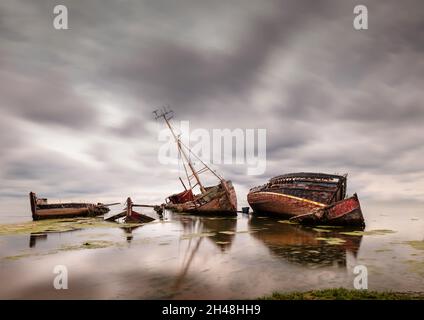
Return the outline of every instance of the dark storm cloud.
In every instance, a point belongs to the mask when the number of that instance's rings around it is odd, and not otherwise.
[[[77,94],[67,81],[66,77],[50,73],[39,75],[14,74],[10,72],[0,72],[0,94],[2,98],[1,104],[3,109],[12,114],[23,117],[29,120],[37,123],[61,125],[75,127],[81,127],[90,124],[95,117],[93,110],[87,101]]]
[[[272,13],[265,16],[253,16],[235,44],[235,48],[221,51],[207,50],[168,39],[148,42],[146,47],[138,49],[126,62],[115,61],[111,65],[108,77],[113,75],[115,79],[123,81],[123,86],[129,86],[153,103],[173,104],[180,112],[200,113],[206,111],[202,107],[204,101],[215,100],[217,104],[224,103],[227,98],[237,99],[242,98],[248,94],[257,83],[257,79],[262,73],[267,59],[276,47],[281,46],[290,41],[302,27],[317,15],[327,15],[334,10],[330,7],[325,5],[329,1],[318,1],[303,3],[296,1],[281,1],[275,3],[275,7]],[[213,18],[208,23],[220,23]]]
[[[126,193],[135,190],[136,184],[157,186],[158,200],[170,189],[177,187],[176,172],[157,162],[157,148],[161,145],[151,127],[153,120],[151,110],[158,106],[168,104],[177,112],[175,120],[188,120],[200,128],[267,128],[267,172],[259,176],[246,176],[244,166],[215,166],[223,175],[246,187],[261,183],[270,176],[290,171],[310,170],[385,175],[398,179],[401,174],[423,173],[421,140],[424,115],[422,84],[424,77],[423,49],[424,1],[360,1],[369,7],[369,31],[355,31],[352,26],[354,1],[297,1],[289,0],[253,1],[243,0],[217,1],[99,1],[68,1],[70,30],[56,31],[52,27],[54,1],[5,0],[0,3],[0,106],[3,117],[0,121],[0,147],[7,150],[0,158],[0,175],[8,187],[0,190],[4,194],[26,193],[29,185],[36,185],[47,194],[54,185],[54,195]],[[62,152],[57,149],[58,142],[67,137],[75,139],[64,139]],[[358,183],[366,186],[366,177]],[[55,142],[54,152],[48,142]],[[41,136],[45,144],[36,143]],[[74,161],[80,157],[86,161]]]

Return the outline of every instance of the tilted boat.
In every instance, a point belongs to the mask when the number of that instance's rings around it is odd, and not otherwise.
[[[214,214],[237,215],[237,200],[235,190],[231,182],[222,178],[205,163],[185,145],[181,141],[180,137],[176,135],[169,121],[172,117],[173,113],[169,110],[163,109],[155,112],[156,119],[163,118],[174,138],[177,145],[178,151],[183,163],[188,189],[180,176],[180,180],[185,190],[167,197],[164,204],[165,208],[179,212],[184,212],[198,214]],[[217,178],[219,182],[217,185],[209,186],[205,186],[200,179],[199,175],[206,172],[208,172]],[[198,170],[196,170],[189,156],[191,156],[195,158],[204,166]],[[200,191],[196,195],[194,192],[194,187]]]
[[[300,223],[309,224],[322,224],[339,225],[364,226],[364,220],[358,198],[356,194],[352,197],[345,199],[346,195],[347,175],[336,175],[317,173],[302,172],[281,175],[270,179],[268,183],[262,186],[252,188],[248,194],[247,199],[254,212],[264,214],[279,215]]]
[[[38,198],[34,192],[30,192],[29,195],[33,221],[34,220],[49,219],[65,218],[82,217],[86,217],[102,215],[110,211],[109,206],[115,204],[109,204],[109,205],[98,203],[99,204],[85,203],[59,203],[49,204],[46,198]]]

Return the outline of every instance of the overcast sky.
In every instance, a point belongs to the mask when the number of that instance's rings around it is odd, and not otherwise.
[[[424,2],[420,0],[327,1],[275,0],[268,1],[248,0],[205,1],[193,0],[71,0],[1,0],[0,5],[0,198],[3,203],[27,203],[27,193],[31,190],[49,198],[103,201],[119,201],[131,196],[141,202],[159,202],[170,193],[181,189],[178,179],[179,169],[158,164],[158,134],[165,124],[154,120],[152,111],[160,105],[170,105],[176,114],[175,121],[188,120],[193,128],[217,129],[224,128],[267,128],[267,170],[262,176],[247,176],[245,165],[215,165],[224,177],[233,181],[237,188],[240,204],[244,203],[248,188],[263,183],[272,176],[293,171],[312,171],[349,174],[349,193],[358,192],[361,198],[379,201],[421,201],[424,197]],[[356,31],[353,27],[353,7],[358,4],[366,4],[369,11],[369,30]],[[55,4],[66,4],[69,10],[69,30],[54,30],[53,25],[53,9]],[[2,206],[0,213],[11,212],[7,206]]]

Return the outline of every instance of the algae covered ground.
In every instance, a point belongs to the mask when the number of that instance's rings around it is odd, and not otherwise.
[[[140,224],[120,224],[112,222],[107,222],[102,218],[79,218],[75,219],[53,219],[11,224],[0,224],[0,236],[19,234],[36,234],[58,232],[63,232],[72,231],[90,228],[102,228],[125,227],[133,227],[142,225]]]
[[[333,289],[316,290],[301,292],[292,292],[284,293],[276,292],[271,295],[258,298],[261,300],[424,300],[424,292],[393,292],[389,291],[385,292],[362,290],[351,290],[343,288],[337,288]]]

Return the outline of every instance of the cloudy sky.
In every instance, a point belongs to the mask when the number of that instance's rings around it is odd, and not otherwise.
[[[0,183],[1,214],[28,207],[27,193],[32,190],[43,196],[63,200],[119,201],[131,196],[141,202],[160,202],[167,195],[181,188],[177,179],[180,169],[158,163],[158,134],[165,124],[154,120],[152,111],[162,105],[170,105],[176,114],[174,121],[188,120],[192,128],[217,129],[267,128],[267,169],[263,175],[247,176],[244,165],[216,165],[216,169],[236,184],[240,203],[245,202],[247,188],[265,182],[270,176],[295,171],[316,171],[334,173],[349,173],[349,191],[374,201],[414,201],[418,203],[424,199],[424,4],[423,0],[343,0],[265,0],[227,0],[223,1],[173,0],[1,0],[0,5]],[[369,11],[369,30],[356,31],[353,27],[353,7],[358,4],[366,4]],[[64,3],[69,9],[69,30],[54,30],[53,25],[53,7]]]

